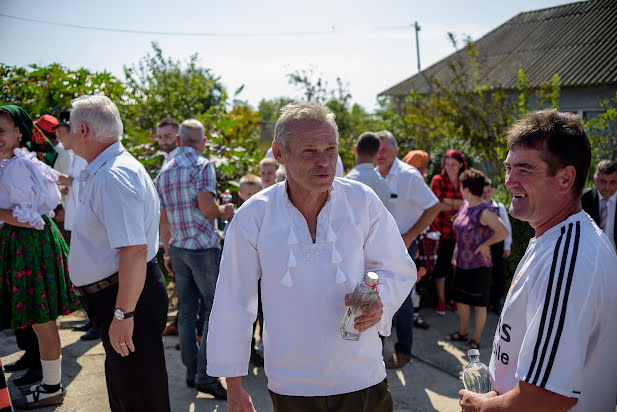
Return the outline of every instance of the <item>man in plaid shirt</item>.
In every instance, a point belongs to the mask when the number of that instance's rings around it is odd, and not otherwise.
[[[219,205],[215,202],[216,190],[215,170],[211,162],[200,153],[205,146],[204,127],[198,120],[190,119],[183,122],[178,130],[177,143],[178,148],[175,157],[164,166],[156,180],[156,187],[160,198],[161,210],[161,237],[166,254],[165,267],[174,273],[178,296],[178,321],[182,362],[187,367],[186,384],[190,387],[195,387],[201,392],[212,394],[215,398],[226,399],[226,392],[217,379],[206,374],[206,343],[205,339],[197,346],[196,325],[200,296],[206,308],[205,319],[209,318],[217,280],[221,255],[219,239],[215,224],[215,218],[230,219],[233,215],[233,205]],[[207,337],[208,321],[201,335]]]

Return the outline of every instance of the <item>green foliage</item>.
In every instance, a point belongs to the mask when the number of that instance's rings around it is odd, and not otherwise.
[[[164,56],[159,44],[152,42],[153,54],[149,53],[140,60],[138,64],[130,67],[125,66],[124,71],[128,93],[131,95],[130,107],[131,117],[134,126],[142,130],[150,130],[162,118],[167,116],[179,119],[186,119],[210,112],[224,111],[223,105],[228,97],[218,77],[214,76],[210,70],[199,66],[197,54],[192,55],[184,65],[180,62]]]
[[[237,182],[245,173],[254,173],[259,174],[258,166],[261,159],[260,154],[265,151],[259,148],[260,130],[259,125],[260,121],[259,114],[247,106],[240,106],[222,115],[207,116],[202,119],[205,124],[211,125],[211,130],[206,155],[214,164],[217,170],[217,182],[221,191],[225,189],[236,190],[237,186],[230,182]]]
[[[290,98],[286,97],[281,97],[273,99],[263,99],[259,102],[258,106],[258,110],[259,114],[261,120],[265,122],[270,122],[275,123],[278,117],[279,117],[281,108],[288,104],[293,102],[294,100]]]
[[[525,115],[528,111],[529,107],[529,84],[527,76],[523,69],[519,69],[517,75],[519,95],[518,107],[519,113],[521,117]]]
[[[617,159],[617,93],[612,99],[603,101],[602,106],[605,111],[595,118],[589,120],[586,125],[589,131],[592,153],[592,166],[601,160],[608,159]],[[593,171],[589,175],[593,175]]]
[[[131,96],[130,104],[126,108],[125,124],[130,132],[130,150],[146,167],[152,176],[156,175],[162,163],[162,154],[150,138],[155,132],[155,124],[164,117],[173,117],[180,121],[190,118],[196,118],[205,125],[208,142],[205,155],[211,159],[217,168],[217,183],[221,191],[230,186],[230,182],[236,181],[248,170],[253,170],[258,161],[257,148],[259,141],[259,115],[244,103],[238,100],[233,100],[233,109],[229,110],[226,105],[228,96],[219,79],[208,69],[199,66],[199,58],[196,53],[183,63],[164,56],[158,44],[152,43],[153,52],[142,58],[137,65],[125,68],[127,90]],[[242,86],[234,94],[234,98],[242,91]]]
[[[536,92],[536,95],[538,99],[538,107],[547,107],[554,108],[559,110],[559,106],[560,92],[561,86],[560,77],[556,74],[554,74],[551,79],[552,82],[543,84]]]
[[[512,229],[512,233],[513,241],[511,247],[511,254],[507,261],[507,275],[506,277],[508,286],[518,264],[525,253],[529,240],[535,236],[533,228],[527,223],[510,216],[510,221]],[[507,210],[510,203],[504,203]]]
[[[531,110],[546,106],[559,107],[560,80],[557,75],[537,90],[531,90],[526,73],[522,70],[517,71],[518,84],[517,92],[507,91],[499,84],[482,79],[481,74],[487,72],[482,66],[484,60],[471,42],[467,42],[465,56],[449,65],[450,72],[447,83],[443,84],[432,78],[432,93],[423,95],[413,92],[403,101],[386,98],[379,99],[380,107],[378,113],[385,128],[393,132],[398,139],[401,154],[413,148],[428,151],[432,160],[426,174],[428,180],[441,171],[441,160],[446,150],[452,148],[462,151],[467,158],[469,165],[481,169],[492,179],[497,191],[497,198],[505,204],[509,204],[507,192],[503,186],[504,177],[503,162],[507,154],[507,147],[504,137],[510,124]],[[513,257],[509,260],[512,272],[533,233],[527,223],[517,221],[513,223],[514,233]],[[531,107],[531,101],[536,101],[536,107]]]
[[[105,94],[120,105],[128,99],[125,93],[125,86],[117,79],[107,72],[97,73],[92,73],[85,69],[71,70],[56,63],[43,67],[33,64],[28,66],[27,68],[7,65],[0,63],[0,76],[2,80],[2,92],[0,98],[1,104],[19,104],[35,119],[44,114],[50,114],[58,117],[61,111],[70,108],[72,99],[85,94]]]
[[[86,94],[105,94],[117,104],[124,124],[124,145],[146,168],[153,178],[158,172],[163,161],[162,153],[153,141],[154,129],[157,122],[168,115],[181,121],[190,118],[197,118],[205,124],[210,137],[207,152],[217,166],[219,189],[228,187],[230,182],[237,180],[247,171],[255,171],[258,160],[259,128],[259,114],[241,102],[235,100],[232,110],[227,109],[228,96],[219,79],[208,69],[199,66],[196,53],[183,63],[164,56],[160,47],[153,42],[153,51],[141,59],[137,65],[125,68],[126,82],[122,82],[108,73],[92,73],[85,69],[71,70],[58,64],[41,67],[34,65],[23,68],[0,64],[0,74],[2,78],[2,102],[21,105],[35,118],[46,113],[58,116],[61,111],[70,108],[71,99]]]
[[[508,153],[504,137],[507,129],[512,122],[526,114],[530,110],[531,92],[527,76],[522,69],[517,71],[518,85],[518,96],[506,91],[499,84],[484,82],[480,74],[485,72],[482,66],[483,58],[469,41],[466,46],[466,58],[457,60],[449,65],[450,72],[447,84],[443,84],[432,78],[433,92],[424,96],[413,91],[404,101],[394,101],[389,98],[381,98],[378,113],[384,125],[397,136],[402,152],[412,149],[421,149],[430,153],[435,163],[440,152],[450,143],[452,148],[463,149],[468,156],[478,159],[478,166],[498,184],[503,181],[502,163]],[[556,74],[549,83],[534,91],[538,107],[548,104],[559,106],[560,79]]]

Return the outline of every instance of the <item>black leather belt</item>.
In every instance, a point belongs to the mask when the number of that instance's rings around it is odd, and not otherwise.
[[[86,285],[75,288],[76,292],[79,296],[90,295],[98,292],[118,283],[118,274],[117,272],[106,278],[96,282]],[[157,261],[156,257],[147,263],[147,266],[157,265]]]
[[[105,289],[106,288],[115,284],[118,283],[118,273],[115,273],[110,276],[100,281],[89,284],[84,286],[76,287],[76,291],[79,296],[81,296],[93,294]]]

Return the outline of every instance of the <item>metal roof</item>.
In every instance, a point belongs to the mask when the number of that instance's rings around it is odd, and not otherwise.
[[[521,13],[473,43],[478,53],[478,65],[479,77],[481,85],[496,85],[505,89],[514,89],[518,87],[517,72],[521,68],[526,72],[531,89],[551,81],[553,74],[559,74],[562,87],[617,85],[617,0],[590,0],[539,10]],[[444,85],[450,84],[453,74],[452,65],[459,66],[467,87],[472,88],[470,59],[467,50],[463,48],[423,71],[428,77]],[[379,95],[408,96],[413,89],[422,94],[430,93],[429,86],[420,72],[398,84],[384,91]]]

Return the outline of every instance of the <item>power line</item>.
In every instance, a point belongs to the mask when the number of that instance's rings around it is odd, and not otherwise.
[[[315,36],[327,36],[332,35],[336,32],[334,26],[328,31],[290,32],[268,33],[233,32],[227,33],[205,32],[175,32],[157,31],[141,30],[117,28],[90,26],[49,21],[9,15],[0,13],[0,17],[21,21],[44,24],[59,27],[95,31],[135,34],[157,35],[162,36],[182,36],[205,37],[215,37],[219,38],[228,37],[253,37],[292,37]],[[410,28],[407,26],[390,26],[377,28],[379,32],[406,29]]]

